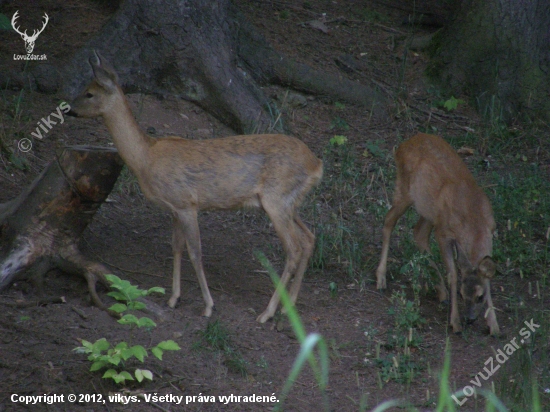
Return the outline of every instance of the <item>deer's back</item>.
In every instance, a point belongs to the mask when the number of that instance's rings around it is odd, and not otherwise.
[[[141,182],[145,188],[146,196],[159,203],[169,204],[177,208],[193,205],[201,209],[222,209],[246,206],[259,206],[259,195],[275,195],[282,197],[302,196],[300,192],[305,186],[310,187],[317,183],[322,174],[322,163],[302,141],[286,135],[243,135],[217,139],[197,140],[190,140],[173,137],[159,139],[154,141],[149,152],[147,181]]]
[[[460,239],[469,244],[480,243],[487,243],[486,238],[492,233],[495,225],[491,206],[489,200],[483,191],[477,184],[473,176],[465,164],[453,148],[440,137],[426,134],[418,134],[401,144],[396,152],[396,160],[399,178],[402,182],[418,213],[430,221],[440,230],[448,232],[446,237]]]

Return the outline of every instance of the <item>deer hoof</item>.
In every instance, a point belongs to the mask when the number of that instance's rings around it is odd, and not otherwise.
[[[171,297],[167,303],[170,308],[175,308],[177,303],[178,303],[179,299],[179,297]]]
[[[256,319],[258,323],[264,323],[272,317],[273,315],[269,313],[265,312],[264,312]]]
[[[204,311],[203,312],[202,316],[205,317],[211,317],[212,313],[212,311],[214,307],[206,307]]]

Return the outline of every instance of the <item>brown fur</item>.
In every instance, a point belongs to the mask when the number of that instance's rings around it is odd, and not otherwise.
[[[386,289],[386,268],[390,235],[397,221],[412,204],[421,216],[414,229],[414,239],[419,248],[424,251],[428,251],[429,236],[433,228],[446,267],[451,291],[451,322],[454,332],[460,332],[462,328],[459,316],[457,298],[457,272],[453,256],[455,247],[462,276],[461,292],[466,304],[466,318],[471,321],[475,319],[485,303],[488,307],[487,320],[491,334],[499,334],[499,328],[493,308],[490,292],[490,280],[495,272],[495,266],[490,257],[492,253],[492,234],[496,228],[490,203],[482,189],[477,185],[473,176],[453,148],[440,137],[420,133],[400,145],[396,152],[397,175],[392,206],[385,219],[381,260],[376,272],[378,289]],[[438,289],[440,300],[446,299],[446,291],[443,279]]]
[[[278,134],[233,136],[225,138],[193,141],[175,137],[153,139],[141,132],[131,112],[114,71],[101,57],[97,56],[98,62],[90,61],[94,72],[94,79],[81,96],[73,102],[71,112],[77,116],[88,117],[102,116],[121,156],[137,178],[144,195],[150,200],[171,211],[174,218],[173,241],[174,262],[172,295],[168,303],[171,307],[175,306],[180,295],[181,254],[185,245],[197,274],[206,306],[204,316],[211,316],[213,304],[204,273],[197,215],[199,210],[250,207],[262,207],[269,216],[287,254],[285,266],[281,279],[284,286],[294,275],[294,281],[289,295],[295,304],[306,267],[314,246],[314,236],[300,220],[297,211],[308,192],[320,181],[323,172],[322,163],[304,143],[293,137]],[[280,298],[275,292],[266,309],[256,320],[263,323],[274,316]]]

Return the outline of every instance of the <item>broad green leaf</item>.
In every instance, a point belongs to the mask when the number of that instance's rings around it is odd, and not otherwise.
[[[179,350],[181,349],[177,343],[172,340],[166,340],[168,341],[163,341],[158,344],[157,347],[163,350]]]
[[[156,327],[156,323],[154,321],[147,317],[144,317],[140,318],[137,324],[138,327],[144,327],[151,328]]]
[[[112,375],[112,380],[113,379],[115,383],[119,384],[120,383],[124,384],[125,382],[125,378],[122,376],[118,374],[113,376]]]
[[[127,343],[123,341],[123,342],[118,343],[115,347],[115,350],[121,351],[120,350],[126,349],[128,348],[128,344]]]
[[[148,356],[146,349],[142,346],[140,345],[136,345],[131,348],[130,349],[135,357],[142,362],[144,362],[144,357]]]
[[[87,348],[92,349],[93,345],[92,343],[83,339],[84,340],[81,340],[82,345]]]
[[[116,375],[117,375],[117,371],[113,369],[110,369],[106,371],[102,377],[105,378],[111,378]]]
[[[121,313],[127,310],[128,308],[125,304],[119,303],[113,305],[108,309],[117,313]]]
[[[117,321],[117,322],[121,324],[133,324],[138,325],[138,321],[137,317],[131,314],[127,314]]]
[[[97,361],[93,363],[92,364],[90,370],[91,372],[96,371],[102,369],[107,363],[103,361]]]
[[[128,309],[131,310],[141,310],[147,307],[146,306],[143,302],[138,301],[128,302]]]
[[[127,360],[133,356],[134,356],[133,350],[130,348],[131,349],[126,349],[121,351],[121,355],[122,359],[126,361]]]
[[[165,294],[165,289],[161,287],[151,287],[147,292],[148,295],[152,293],[156,293]]]
[[[115,365],[119,365],[119,364],[121,360],[121,356],[120,355],[117,355],[110,357],[108,361],[112,364]]]
[[[126,371],[121,371],[119,375],[123,376],[125,379],[130,380],[134,380],[130,373]]]
[[[163,350],[157,347],[153,347],[151,350],[151,351],[155,357],[156,357],[160,360],[162,360]]]
[[[140,369],[136,369],[134,374],[138,382],[142,382],[144,378],[143,379],[143,374],[141,370]]]
[[[120,292],[114,291],[110,291],[112,292],[108,292],[107,295],[112,297],[120,301],[128,301],[128,299],[126,295]]]
[[[93,348],[94,352],[101,352],[106,350],[109,349],[110,345],[108,341],[104,338],[102,338],[98,340],[93,344]]]
[[[112,274],[108,274],[104,276],[109,282],[113,284],[116,284],[122,281],[121,280],[118,276]]]
[[[153,380],[153,375],[151,371],[142,369],[136,369],[135,374],[136,377],[139,382],[140,382],[145,378],[151,381]],[[138,376],[139,374],[139,378]]]

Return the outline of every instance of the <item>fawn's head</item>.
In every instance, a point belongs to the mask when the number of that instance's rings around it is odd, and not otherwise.
[[[118,77],[115,71],[103,57],[94,50],[94,57],[88,59],[93,71],[94,78],[81,95],[76,98],[71,104],[71,111],[67,114],[78,117],[95,117],[102,116],[110,111],[114,109],[117,100],[121,93],[118,83]]]
[[[486,294],[489,290],[488,281],[493,278],[497,267],[491,257],[485,256],[481,261],[476,268],[469,265],[461,265],[462,277],[462,282],[460,291],[465,303],[465,310],[464,315],[466,322],[471,323],[476,320],[483,308],[486,301]]]

